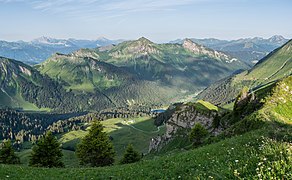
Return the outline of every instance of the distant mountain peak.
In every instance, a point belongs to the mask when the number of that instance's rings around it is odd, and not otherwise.
[[[185,38],[187,39],[184,39],[183,44],[182,44],[184,48],[189,50],[195,53],[201,53],[202,50],[207,50],[207,48],[202,45],[196,43],[190,39],[189,38]]]
[[[110,41],[110,40],[102,36],[100,37],[99,37],[95,40],[100,41]]]
[[[119,58],[129,56],[137,58],[138,57],[146,56],[152,54],[159,54],[160,52],[158,48],[157,49],[156,44],[144,37],[142,37],[137,40],[129,41],[127,41],[118,45],[114,48],[114,50],[110,55],[116,58]]]
[[[144,37],[142,37],[140,38],[136,41],[149,44],[153,44],[153,42],[148,39]]]
[[[221,52],[211,49],[208,48],[202,45],[198,44],[194,42],[190,39],[186,38],[183,42],[183,44],[182,46],[186,49],[196,54],[201,55],[205,55],[215,59],[227,61],[226,62],[238,61],[237,60],[236,58],[229,57],[231,56],[224,54],[226,53]]]
[[[50,42],[54,39],[49,37],[43,36],[40,37],[33,40],[32,41],[32,42],[39,43],[45,43]]]
[[[270,42],[281,43],[287,40],[282,36],[280,35],[275,35],[268,39]]]

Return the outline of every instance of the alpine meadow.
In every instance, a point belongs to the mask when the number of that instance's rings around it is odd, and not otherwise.
[[[287,0],[280,1],[268,0],[209,1],[193,0],[118,0],[112,1],[90,0],[79,1],[11,0],[0,0],[0,18],[2,25],[0,32],[0,179],[30,180],[73,179],[257,179],[262,180],[279,179],[284,180],[292,179],[292,29],[291,18],[292,1]]]

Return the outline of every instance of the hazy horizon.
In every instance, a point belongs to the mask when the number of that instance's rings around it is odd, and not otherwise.
[[[0,0],[0,19],[3,25],[0,31],[0,39],[7,41],[30,41],[42,36],[60,39],[68,39],[68,38],[93,40],[99,37],[104,37],[110,39],[127,39],[125,40],[137,39],[143,36],[155,42],[167,42],[173,40],[187,38],[214,38],[228,40],[258,37],[268,38],[274,35],[281,35],[288,39],[292,39],[292,24],[290,23],[292,16],[290,12],[292,5],[292,1],[286,0],[277,1],[275,0],[115,0],[111,1],[101,0],[52,0],[48,1],[42,0],[33,0],[29,1],[21,0]]]
[[[230,41],[235,40],[246,39],[259,38],[268,39],[274,36],[281,36],[286,39],[291,39],[278,34],[276,34],[269,37],[262,37],[258,36],[250,37],[246,37],[231,39],[225,39],[213,37],[203,37],[199,38],[195,37],[185,37],[173,39],[171,39],[164,41],[157,42],[157,41],[151,39],[144,36],[139,37],[135,39],[121,39],[123,38],[117,39],[113,39],[106,37],[103,36],[95,38],[96,39],[83,39],[71,37],[67,38],[58,38],[46,36],[42,36],[38,37],[28,40],[21,40],[23,39],[15,40],[10,40],[0,39],[0,41],[15,42],[22,42],[20,41],[27,42],[31,42],[40,38],[47,38],[63,40],[67,40],[71,39],[78,40],[87,40],[91,41],[98,40],[102,38],[104,38],[110,40],[118,40],[127,41],[136,40],[143,37],[148,39],[156,43],[167,43],[173,41],[185,39],[191,38],[200,39],[212,39],[225,40]]]

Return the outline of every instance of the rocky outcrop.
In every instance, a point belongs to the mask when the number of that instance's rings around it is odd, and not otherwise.
[[[180,106],[179,110],[176,111],[166,123],[166,132],[164,135],[156,137],[151,139],[149,147],[149,152],[153,152],[158,151],[169,142],[176,136],[178,135],[178,131],[183,130],[180,132],[183,132],[186,136],[190,130],[196,123],[200,123],[201,124],[211,133],[215,135],[222,131],[221,130],[217,128],[218,129],[214,129],[212,123],[218,113],[217,111],[202,111],[198,109],[196,109],[196,107],[192,105],[188,105],[184,104],[185,105]]]
[[[232,57],[222,52],[217,51],[198,44],[189,39],[185,39],[183,43],[183,47],[188,50],[194,53],[199,55],[208,56],[215,59],[219,60],[223,60],[228,63],[230,63],[234,61],[239,61],[235,58],[232,58]]]

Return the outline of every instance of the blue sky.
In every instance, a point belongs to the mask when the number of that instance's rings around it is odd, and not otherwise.
[[[135,39],[144,36],[156,42],[163,42],[180,38],[190,37],[201,38],[213,37],[223,39],[233,39],[258,36],[263,37],[269,37],[276,34],[282,35],[287,38],[292,38],[292,0],[0,0],[0,39],[12,41],[17,40],[30,40],[42,36],[47,36],[57,38],[95,39],[102,36],[112,39]]]

